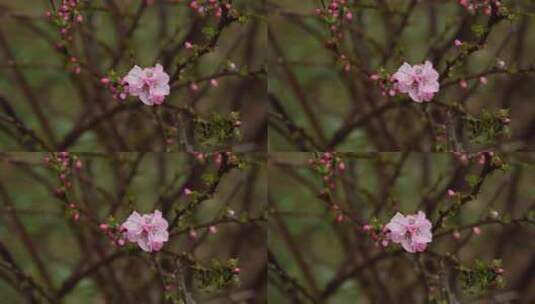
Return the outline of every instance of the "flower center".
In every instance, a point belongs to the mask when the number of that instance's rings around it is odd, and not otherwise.
[[[143,224],[142,226],[142,230],[144,233],[148,233],[152,231],[153,229],[153,225],[151,224]]]

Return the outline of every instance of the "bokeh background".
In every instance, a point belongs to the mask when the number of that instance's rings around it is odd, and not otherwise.
[[[372,74],[382,68],[393,74],[404,61],[414,65],[430,59],[441,73],[446,63],[458,54],[453,40],[476,41],[474,29],[483,27],[489,18],[483,14],[470,15],[455,1],[414,1],[404,0],[382,1],[349,1],[354,18],[343,26],[344,35],[338,52],[360,65],[361,69],[353,67],[350,72],[344,72],[344,64],[326,44],[330,37],[329,26],[314,14],[314,10],[322,7],[322,1],[328,6],[331,1],[308,0],[304,1],[269,0],[269,93],[277,99],[285,113],[272,105],[270,111],[277,114],[270,119],[270,145],[273,151],[295,151],[300,149],[322,151],[322,136],[329,140],[346,123],[358,120],[385,104],[397,102],[382,95],[377,85],[366,79],[362,72]],[[530,68],[535,62],[532,50],[535,46],[534,1],[500,1],[516,14],[513,20],[505,20],[494,26],[485,46],[468,57],[466,64],[459,67],[448,81],[453,80],[452,84],[443,87],[434,100],[449,104],[459,103],[472,115],[477,117],[485,110],[510,109],[511,137],[498,139],[490,144],[477,144],[468,140],[465,128],[458,140],[463,145],[453,150],[479,151],[488,148],[519,151],[531,151],[535,146],[533,137],[535,122],[533,81],[534,73],[518,75],[498,74],[488,75],[488,85],[481,85],[476,78],[468,81],[468,90],[461,89],[456,80],[463,76],[477,74],[495,67],[498,60],[503,60],[508,69]],[[428,124],[420,105],[392,107],[360,125],[332,150],[343,151],[432,151],[434,145]],[[448,119],[443,110],[431,102],[428,109],[436,129]],[[307,136],[319,144],[319,148],[309,144],[299,147]],[[401,33],[399,32],[413,1],[414,6]],[[298,136],[300,127],[306,136]],[[452,120],[457,125],[462,122]],[[281,119],[280,114],[287,116]]]
[[[269,221],[268,236],[269,249],[284,272],[317,299],[337,277],[361,265],[368,266],[350,276],[327,297],[316,303],[427,303],[425,280],[432,291],[447,290],[451,293],[450,303],[532,303],[535,298],[533,287],[535,280],[533,269],[535,264],[534,245],[530,240],[535,236],[535,228],[533,224],[480,225],[481,235],[475,235],[471,229],[460,230],[461,238],[457,240],[450,234],[437,237],[440,232],[488,219],[490,211],[497,211],[502,218],[523,218],[535,209],[534,175],[535,155],[531,153],[516,153],[503,156],[509,167],[507,171],[496,171],[485,180],[479,196],[462,207],[459,215],[449,218],[445,226],[434,234],[434,240],[423,255],[418,258],[413,254],[397,252],[397,244],[385,252],[377,247],[372,239],[363,233],[360,225],[371,221],[374,216],[382,223],[387,223],[397,210],[408,215],[423,209],[432,223],[436,223],[438,212],[453,203],[446,195],[447,188],[467,192],[470,188],[467,181],[470,175],[479,175],[482,166],[473,163],[465,168],[450,154],[401,153],[335,154],[345,162],[346,171],[335,175],[334,181],[336,185],[332,201],[349,214],[344,223],[337,222],[336,212],[320,195],[325,189],[321,175],[309,167],[309,160],[316,157],[311,153],[274,153],[270,159],[269,180],[269,201],[274,211]],[[431,262],[433,253],[444,255],[449,253],[458,258],[462,265],[472,267],[477,259],[488,261],[502,259],[505,270],[506,289],[493,289],[481,295],[471,295],[462,291],[453,265],[445,262],[441,264]],[[294,295],[304,303],[313,303],[299,293],[288,278],[282,279],[281,272],[269,269],[269,303],[291,303]],[[426,276],[424,281],[421,269],[425,269]],[[417,263],[420,258],[424,266]]]
[[[184,153],[127,153],[111,156],[96,154],[78,154],[83,163],[83,169],[68,179],[73,183],[74,195],[70,197],[73,202],[98,222],[90,221],[84,215],[75,223],[69,210],[54,194],[59,181],[57,175],[43,164],[43,153],[12,153],[0,155],[0,240],[24,272],[42,286],[46,286],[31,254],[32,249],[49,273],[53,286],[57,291],[67,279],[94,264],[125,249],[114,245],[97,227],[99,222],[109,222],[110,214],[121,224],[134,209],[143,214],[160,208],[169,220],[190,201],[183,193],[185,185],[201,194],[206,187],[203,180],[217,171],[213,162],[199,163],[196,158]],[[266,281],[266,231],[263,220],[249,221],[250,218],[261,219],[266,205],[267,170],[262,163],[263,155],[246,155],[249,165],[242,170],[235,169],[223,176],[212,199],[205,201],[179,222],[179,233],[164,245],[164,250],[180,254],[187,254],[206,267],[213,258],[223,261],[237,257],[241,271],[239,284],[210,292],[199,289],[192,279],[190,270],[185,269],[186,283],[197,303],[233,303],[243,301],[250,303],[265,303]],[[111,263],[79,281],[63,298],[63,303],[89,304],[106,303],[160,303],[161,287],[148,253],[121,255]],[[25,302],[13,281],[13,275],[3,260],[0,269],[0,303],[21,303]],[[245,222],[224,222],[216,225],[217,233],[209,234],[206,224],[218,219],[226,218],[228,210],[234,210],[232,217]],[[164,262],[167,256],[161,253],[162,267],[172,267],[172,261]],[[189,235],[190,227],[196,227],[197,239],[191,239]]]
[[[50,10],[49,2],[38,0],[18,1],[0,0],[0,27],[4,42],[0,47],[0,93],[8,102],[22,122],[39,136],[44,137],[43,128],[28,100],[33,99],[42,109],[43,114],[56,138],[59,142],[77,126],[120,104],[97,80],[107,73],[112,65],[112,54],[116,55],[120,47],[119,41],[133,21],[142,1],[138,0],[91,1],[90,8],[81,12],[85,19],[77,28],[75,36],[76,54],[91,70],[83,69],[80,75],[73,75],[71,66],[65,64],[65,58],[55,50],[55,45],[61,41],[58,32],[44,17],[45,11]],[[186,84],[173,91],[166,101],[169,105],[193,108],[201,118],[208,119],[216,113],[227,117],[233,111],[240,113],[242,138],[225,146],[226,150],[233,148],[239,151],[262,151],[267,137],[265,97],[266,91],[266,81],[262,73],[251,76],[227,76],[218,78],[219,86],[215,88],[209,86],[208,76],[227,70],[232,63],[239,73],[257,72],[262,70],[266,52],[265,23],[259,14],[260,2],[239,0],[233,2],[234,7],[243,14],[244,19],[224,29],[214,49],[194,62],[184,73],[181,82]],[[213,16],[202,18],[187,6],[189,1],[176,2],[165,0],[158,0],[143,10],[138,26],[133,32],[123,56],[115,68],[118,75],[125,75],[135,64],[145,67],[160,62],[170,75],[174,73],[177,62],[192,55],[191,51],[184,49],[184,41],[202,45],[206,39],[205,34],[218,23]],[[160,131],[154,118],[152,108],[142,106],[137,98],[130,98],[125,102],[130,109],[116,113],[77,139],[69,149],[75,151],[165,151],[159,136]],[[14,151],[29,149],[16,143],[17,129],[3,120],[0,135],[0,149]],[[199,91],[193,93],[188,87],[188,82],[203,79],[198,82]],[[109,8],[112,2],[117,7],[122,16],[114,16]],[[195,146],[196,150],[211,150],[223,148]],[[15,75],[13,64],[19,70],[23,81]],[[117,24],[123,27],[122,35],[117,28]],[[188,128],[186,123],[179,128]]]

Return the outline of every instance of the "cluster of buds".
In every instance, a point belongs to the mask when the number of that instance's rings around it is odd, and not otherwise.
[[[100,231],[104,233],[108,238],[111,242],[111,243],[120,247],[124,246],[126,244],[125,235],[126,229],[118,224],[116,223],[101,223],[99,226]]]
[[[321,153],[314,158],[308,160],[310,166],[318,172],[323,176],[323,180],[330,189],[334,189],[335,185],[334,180],[336,173],[340,173],[345,171],[346,167],[345,162],[333,152],[324,152],[326,153]]]
[[[65,41],[73,41],[72,31],[75,24],[84,22],[84,17],[80,12],[79,8],[81,1],[75,0],[62,0],[61,4],[55,12],[49,11],[45,12],[45,17],[53,23],[59,30],[60,34]]]
[[[331,0],[330,2],[324,10],[318,8],[315,10],[315,14],[324,18],[331,24],[335,26],[345,21],[349,22],[353,19],[353,15],[350,9],[349,5],[348,0]],[[333,31],[337,31],[337,29],[330,28]]]
[[[77,206],[73,203],[69,203],[68,207],[68,211],[70,214],[70,216],[74,222],[75,222],[79,221],[80,217],[80,213]]]
[[[204,164],[206,161],[208,155],[207,153],[199,152],[194,152],[192,153],[195,159],[200,163]]]
[[[200,16],[213,15],[218,18],[222,17],[224,12],[223,10],[230,11],[232,10],[232,5],[228,2],[220,0],[191,0],[187,7],[191,8],[194,11]]]
[[[68,64],[71,68],[72,72],[77,75],[80,74],[81,70],[81,66],[79,62],[77,57],[71,56],[73,57],[70,57]]]
[[[353,19],[353,15],[350,9],[349,5],[348,0],[331,0],[325,9],[316,8],[315,14],[324,20],[329,26],[332,38],[328,42],[329,45],[333,45],[337,44],[337,41],[341,40],[343,36],[343,32],[339,30],[345,22],[349,22]]]
[[[344,212],[337,204],[333,203],[330,207],[335,216],[335,219],[336,223],[343,223],[348,217]]]
[[[491,264],[491,267],[497,275],[503,275],[505,273],[505,269],[504,269],[500,260],[493,260]]]
[[[386,229],[384,225],[379,223],[375,220],[370,224],[366,224],[362,226],[362,231],[370,237],[374,242],[377,247],[379,247],[386,248],[390,243],[390,238],[388,234],[388,229]]]
[[[128,96],[128,84],[120,77],[114,72],[116,71],[111,71],[108,75],[101,78],[100,83],[107,88],[107,89],[112,95],[115,100],[124,101]]]
[[[200,152],[193,152],[192,154],[197,161],[201,163],[205,163],[211,157],[215,165],[218,167],[223,164],[224,159],[226,156],[226,162],[229,164],[233,164],[235,165],[239,163],[239,159],[238,158],[234,153],[230,152],[217,152],[212,154]]]
[[[351,62],[347,56],[343,54],[341,54],[338,59],[338,63],[343,67],[344,72],[349,73],[351,70],[351,66],[352,68]]]
[[[387,95],[392,97],[396,95],[398,93],[396,85],[396,81],[392,78],[392,75],[388,73],[383,69],[382,69],[377,73],[369,75],[369,79],[375,83],[379,87],[382,96],[387,96]]]
[[[492,13],[492,5],[493,5],[498,8],[501,6],[501,1],[497,0],[459,0],[459,4],[462,6],[471,13],[475,13],[478,11],[483,11],[484,15],[490,16]]]
[[[59,152],[55,153],[52,153],[44,157],[43,162],[57,172],[59,179],[62,183],[60,187],[56,188],[55,192],[58,197],[65,197],[65,190],[72,188],[72,184],[69,178],[73,171],[74,170],[80,170],[83,165],[82,161],[76,155],[72,155],[68,152]]]
[[[239,164],[239,160],[235,153],[229,152],[218,152],[213,155],[213,160],[216,166],[218,167],[222,165],[225,156],[228,164],[235,165]]]
[[[452,154],[456,160],[457,160],[463,165],[468,165],[469,161],[473,161],[478,164],[480,165],[484,165],[485,163],[485,159],[486,155],[492,159],[495,155],[495,153],[491,151],[485,152],[470,153],[466,152],[460,152],[456,151],[452,153]]]
[[[176,143],[176,139],[178,135],[178,129],[176,126],[170,125],[171,126],[166,126],[164,127],[165,133],[165,137],[166,151],[168,152],[172,152],[174,148]]]

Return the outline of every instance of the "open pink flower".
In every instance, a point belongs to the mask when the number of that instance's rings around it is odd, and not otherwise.
[[[396,81],[395,86],[398,91],[402,93],[408,93],[411,98],[416,102],[431,101],[435,93],[439,92],[439,84],[438,80],[439,76],[438,72],[434,69],[432,64],[430,61],[426,61],[424,65],[416,65],[412,66],[405,62],[391,78]]]
[[[389,231],[388,236],[392,242],[400,244],[406,251],[411,253],[418,252],[423,252],[426,248],[428,243],[432,242],[432,234],[431,230],[432,226],[431,222],[427,220],[424,212],[420,211],[417,214],[404,216],[404,215],[398,212],[385,227]]]
[[[160,64],[156,64],[156,66],[142,69],[136,64],[122,80],[127,84],[127,91],[130,95],[139,97],[143,103],[150,106],[162,104],[166,96],[170,94],[169,79],[169,75],[165,72]]]
[[[141,249],[147,252],[159,251],[163,246],[164,243],[168,241],[169,235],[167,230],[168,226],[168,223],[159,210],[155,210],[153,213],[141,215],[135,211],[133,212],[121,226],[125,236],[128,241],[133,243],[137,243]]]

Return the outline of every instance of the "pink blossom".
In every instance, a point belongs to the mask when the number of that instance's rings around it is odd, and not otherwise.
[[[385,227],[389,231],[388,236],[392,242],[400,244],[406,251],[411,253],[418,252],[423,252],[426,248],[428,243],[432,242],[432,234],[431,230],[432,226],[431,222],[427,220],[424,212],[420,211],[417,214],[404,216],[404,215],[398,212]]]
[[[405,62],[392,77],[393,80],[397,81],[395,86],[398,91],[402,93],[408,93],[411,98],[416,102],[431,101],[435,93],[439,92],[439,84],[438,80],[439,76],[438,72],[434,69],[432,64],[430,61],[426,61],[423,65],[416,65],[412,66]]]
[[[462,41],[461,41],[458,39],[457,38],[454,42],[455,46],[458,47],[459,47],[463,44]]]
[[[169,235],[167,230],[168,226],[168,223],[159,210],[155,210],[154,213],[146,214],[141,215],[135,211],[133,212],[121,226],[121,228],[125,231],[124,235],[129,242],[136,243],[143,250],[147,252],[159,251],[163,246],[164,243],[168,241]]]
[[[165,72],[160,64],[155,65],[157,66],[142,69],[136,65],[130,71],[122,80],[128,85],[126,90],[130,95],[139,97],[143,103],[150,106],[162,104],[166,96],[170,94],[169,79],[169,75]]]

